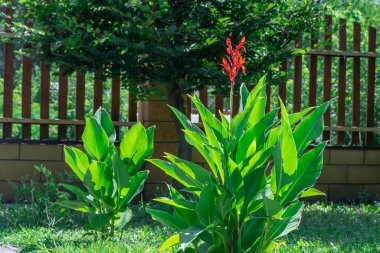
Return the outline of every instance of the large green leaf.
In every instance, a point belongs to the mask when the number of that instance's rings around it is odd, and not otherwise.
[[[130,188],[127,188],[127,190],[125,196],[121,201],[120,206],[121,210],[125,209],[127,204],[128,205],[131,201],[131,200],[143,190],[144,184],[148,176],[149,172],[147,171],[139,171],[134,175],[130,177]]]
[[[288,116],[286,109],[280,98],[281,112],[281,130],[279,138],[279,141],[276,145],[273,152],[274,168],[271,173],[272,177],[272,191],[277,195],[279,195],[282,189],[290,184],[298,165],[296,145],[294,140],[293,135]]]
[[[162,252],[178,244],[179,244],[180,240],[180,238],[179,234],[176,234],[172,236],[163,243],[159,249],[159,252]]]
[[[185,115],[177,109],[173,107],[169,106],[170,107],[172,111],[181,123],[183,126],[185,130],[193,131],[194,132],[201,135],[204,135],[203,131],[195,124],[190,121],[187,117],[186,115]]]
[[[57,204],[63,207],[72,209],[78,211],[88,213],[92,211],[90,207],[85,203],[80,201],[75,201],[65,200],[67,201],[57,202]]]
[[[110,145],[111,145],[115,142],[116,138],[116,133],[111,119],[107,112],[101,107],[95,112],[94,117],[98,122],[102,128],[103,128],[107,135],[109,140]]]
[[[201,233],[205,231],[206,228],[202,226],[192,226],[186,229],[182,230],[181,230],[179,234],[180,240],[181,249],[184,250],[196,239],[198,238]]]
[[[300,195],[300,198],[314,197],[317,196],[325,196],[327,195],[323,192],[317,189],[313,188],[310,188],[306,190]]]
[[[112,164],[113,171],[114,181],[116,184],[116,190],[118,194],[118,198],[124,197],[126,194],[125,189],[130,187],[130,178],[128,170],[128,166],[122,161],[117,153],[115,153],[113,157]]]
[[[76,148],[72,147],[64,146],[65,161],[70,167],[80,180],[83,181],[87,170],[89,166],[89,160],[86,154],[80,150]]]
[[[105,163],[94,161],[93,160],[89,167],[89,171],[91,175],[91,179],[94,184],[94,189],[95,191],[102,190],[104,194],[105,192],[108,188],[112,182],[111,180],[112,176],[112,171],[106,167]]]
[[[281,198],[281,204],[285,204],[292,201],[298,197],[305,189],[313,186],[320,175],[323,164],[323,153],[326,143],[320,143],[314,148],[303,155],[299,160],[298,167],[294,178],[291,184]]]
[[[302,202],[298,202],[289,205],[281,216],[281,220],[277,220],[273,222],[268,232],[267,240],[267,244],[269,247],[270,242],[276,238],[287,235],[290,232],[298,228],[301,218],[301,216],[303,204]]]
[[[169,205],[175,207],[183,209],[193,210],[197,209],[195,207],[195,204],[190,201],[183,199],[171,199],[164,197],[160,197],[162,198],[155,198],[154,201],[155,201]]]
[[[196,210],[197,214],[202,222],[205,224],[209,225],[213,223],[215,214],[216,202],[215,204],[216,197],[214,191],[214,190],[211,184],[209,184],[203,188],[199,198],[199,200],[196,205]]]
[[[101,230],[103,230],[108,223],[110,222],[112,215],[110,214],[104,214],[90,213],[88,217],[89,222],[90,226],[94,229]]]
[[[86,126],[84,131],[82,137],[84,148],[87,154],[88,154],[94,159],[100,161],[105,154],[107,153],[109,146],[109,140],[107,134],[104,129],[103,129],[95,118],[91,117],[90,117],[86,119]]]
[[[311,113],[300,122],[294,131],[294,137],[297,149],[298,156],[302,155],[302,154],[309,144],[322,134],[323,130],[323,115],[331,104],[331,100],[318,107]]]
[[[120,155],[123,160],[127,160],[132,162],[131,167],[129,167],[131,175],[135,174],[141,165],[145,157],[144,156],[147,150],[148,146],[148,138],[147,133],[143,125],[139,121],[134,125],[129,130],[125,132],[122,140],[120,144]]]
[[[146,208],[147,213],[148,213],[152,216],[153,220],[155,220],[159,222],[165,226],[178,230],[184,229],[186,225],[185,223],[181,223],[181,221],[177,219],[176,219],[169,213],[165,211],[148,208]]]
[[[120,216],[116,224],[115,225],[115,229],[119,230],[123,228],[132,218],[132,211],[129,209],[126,210],[126,211],[119,213]]]

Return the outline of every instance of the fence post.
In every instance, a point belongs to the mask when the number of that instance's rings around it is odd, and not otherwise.
[[[345,126],[345,112],[346,106],[345,108],[346,88],[346,57],[342,55],[339,59],[338,82],[338,126],[343,127]],[[339,50],[343,52],[347,50],[346,35],[346,19],[339,19]],[[344,144],[345,131],[339,131],[337,134],[337,143],[340,145]]]
[[[353,60],[353,78],[352,99],[353,103],[352,104],[353,115],[352,120],[352,125],[355,127],[360,127],[360,57],[354,57]],[[354,22],[353,29],[353,35],[354,33],[353,42],[353,47],[354,51],[358,52],[362,51],[360,49],[361,31],[361,27],[360,23],[356,22]],[[359,144],[360,142],[360,137],[359,132],[353,132],[352,135],[352,144]]]
[[[59,119],[67,119],[67,106],[68,86],[68,78],[65,74],[64,71],[65,73],[64,67],[60,66],[59,69],[59,84],[58,105],[58,115]],[[65,125],[59,125],[58,128],[58,138],[59,140],[63,140],[67,139],[67,126]]]
[[[78,120],[82,120],[84,119],[85,99],[85,75],[77,71],[76,78],[76,104],[75,108],[76,114],[76,119]],[[75,133],[76,139],[76,140],[80,140],[84,129],[84,125],[78,125],[77,124]]]
[[[325,102],[331,100],[331,63],[332,61],[331,56],[324,56],[324,66],[323,89],[323,101]],[[325,15],[325,21],[326,23],[324,35],[325,44],[326,42],[325,50],[332,50],[332,30],[331,32],[332,26],[332,16],[330,15]],[[325,126],[330,126],[331,124],[331,108],[329,107],[325,113],[324,116],[324,122]],[[323,140],[329,140],[330,138],[330,131],[324,131],[323,136]]]
[[[4,80],[3,103],[3,117],[9,118],[13,118],[13,95],[14,73],[14,45],[11,41],[11,43],[5,43],[4,50]],[[6,4],[5,9],[6,20],[5,21],[5,32],[11,32],[10,27],[13,21],[13,15],[14,11],[12,6],[13,2],[12,0],[6,0],[5,3]],[[3,138],[8,139],[12,138],[12,123],[3,123]]]
[[[301,109],[301,98],[300,94],[302,93],[302,55],[296,55],[294,61],[294,76],[293,81],[294,79],[293,99],[293,112],[295,113],[300,111]],[[296,39],[294,44],[295,48],[302,48],[302,35],[301,35]]]
[[[375,105],[374,101],[375,95],[375,81],[376,73],[375,75],[376,65],[376,59],[373,57],[368,58],[367,83],[367,116],[366,121],[367,127],[374,127],[374,113]],[[368,27],[368,52],[376,52],[376,29],[372,27]],[[372,145],[374,140],[373,139],[374,135],[373,132],[367,132],[366,137],[366,145]]]

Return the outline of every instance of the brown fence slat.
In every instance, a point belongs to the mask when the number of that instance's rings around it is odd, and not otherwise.
[[[191,106],[192,105],[191,103],[191,98],[190,100],[189,95],[191,95],[189,92],[185,97],[186,108],[185,109],[186,111],[185,112],[188,119],[191,119],[191,108],[192,110]]]
[[[346,57],[339,57],[338,78],[338,123],[337,121],[338,126],[343,127],[345,126],[345,110],[346,88]],[[346,19],[339,19],[339,51],[347,51],[346,32]],[[337,134],[337,144],[341,145],[344,144],[345,132],[339,131]]]
[[[301,90],[302,84],[302,55],[296,55],[294,61],[294,74],[293,81],[294,79],[293,96],[293,112],[299,112],[301,109],[301,98],[302,88]],[[301,35],[296,39],[294,44],[295,48],[302,48],[302,35]]]
[[[214,111],[216,118],[220,120],[221,118],[220,114],[219,112],[223,113],[224,112],[223,107],[223,99],[222,95],[216,94],[215,97],[215,113]]]
[[[374,103],[375,95],[375,80],[376,72],[375,74],[376,66],[376,59],[374,58],[369,58],[368,61],[368,68],[367,73],[368,77],[367,86],[367,116],[366,121],[367,127],[374,127],[374,117],[375,101]],[[368,51],[371,52],[375,52],[376,50],[376,29],[372,27],[369,27],[368,32]],[[373,132],[367,132],[366,135],[366,144],[371,146],[374,142],[374,136]]]
[[[76,78],[76,104],[75,108],[76,112],[76,119],[79,120],[83,120],[85,115],[85,75],[77,71]],[[85,126],[79,125],[77,126],[76,127],[76,140],[80,140]]]
[[[64,67],[60,66],[59,69],[59,80],[58,101],[58,118],[61,119],[67,119],[67,107],[68,87],[68,77],[64,72]],[[67,139],[67,126],[63,125],[62,126],[58,126],[58,138],[59,140],[63,140]]]
[[[325,102],[331,100],[331,70],[332,60],[331,56],[324,56],[324,66],[323,89],[323,101]],[[324,40],[326,44],[325,49],[325,50],[330,51],[332,50],[332,16],[330,15],[325,15],[325,21],[326,23],[324,35]],[[329,107],[325,113],[324,116],[324,123],[326,127],[331,126],[331,108]],[[330,138],[330,131],[324,131],[323,136],[323,140],[329,140]]]
[[[317,61],[318,59],[316,55],[312,55],[310,56],[309,77],[309,107],[316,106],[316,102],[317,82]],[[317,38],[315,33],[313,31],[311,38],[310,49],[314,49],[316,44],[318,43],[318,38]]]
[[[360,126],[360,58],[356,56],[353,60],[353,78],[352,99],[353,103],[352,104],[352,109],[353,113],[352,118],[352,124],[355,128]],[[354,33],[353,41],[353,47],[354,51],[360,51],[361,30],[361,26],[359,22],[354,22],[353,29],[353,35]],[[353,132],[352,135],[352,144],[359,144],[360,142],[360,136],[358,132]]]
[[[49,114],[50,86],[50,65],[45,64],[41,62],[41,75],[40,88],[41,86],[40,95],[40,118],[43,119],[49,119]],[[40,127],[40,139],[43,140],[48,140],[49,138],[49,125],[45,124],[41,124]]]
[[[131,122],[136,122],[137,120],[137,102],[133,94],[129,93],[129,99],[128,116],[128,121]]]
[[[286,78],[279,83],[278,92],[279,96],[285,105],[287,103],[286,98],[287,100],[287,96],[286,91],[287,93],[286,84]],[[287,60],[285,60],[281,63],[280,70],[281,71],[286,73],[287,71]],[[281,114],[280,111],[279,111],[278,115],[280,118]]]
[[[94,94],[93,109],[93,113],[95,113],[102,105],[103,88],[102,73],[101,71],[97,71],[94,75]]]
[[[266,113],[270,112],[271,106],[270,101],[271,103],[271,88],[270,86],[266,86],[266,98],[267,96],[265,111]]]
[[[118,75],[112,78],[111,97],[111,119],[114,121],[118,121],[120,118],[120,81],[121,83],[120,76]],[[117,137],[119,137],[119,128],[115,126],[115,130],[117,134]]]
[[[14,72],[14,43],[5,43],[4,48],[4,79],[3,102],[3,117],[13,117],[13,94]],[[5,32],[8,33],[10,32],[10,25],[13,20],[13,9],[9,6],[5,6],[5,14],[7,17],[5,21]],[[3,123],[3,138],[6,139],[12,138],[12,123]],[[6,0],[5,3],[12,3],[12,0]]]
[[[233,108],[232,113],[231,117],[232,115],[231,119],[238,113],[240,104],[240,96],[238,95],[234,95],[233,98]]]
[[[31,58],[24,55],[23,57],[22,64],[22,118],[31,118],[31,86],[33,65],[32,60]],[[29,124],[23,124],[22,127],[22,138],[23,140],[27,140],[31,139],[31,125]],[[31,47],[32,46],[28,44],[23,47],[26,49]],[[30,22],[27,26],[31,26]]]
[[[202,103],[207,107],[208,105],[208,91],[207,93],[208,86],[206,85],[204,85],[203,90],[202,88],[199,92],[199,98]]]

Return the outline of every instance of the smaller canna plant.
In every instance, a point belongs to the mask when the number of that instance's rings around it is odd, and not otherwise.
[[[140,171],[143,162],[152,155],[153,149],[153,141],[154,127],[145,129],[140,122],[137,123],[124,133],[120,146],[120,151],[115,147],[116,133],[111,120],[107,113],[103,108],[99,108],[94,116],[86,119],[86,126],[82,136],[84,151],[74,147],[64,146],[65,161],[83,184],[86,190],[85,191],[75,185],[62,184],[62,186],[74,194],[77,199],[60,202],[58,204],[64,207],[73,209],[81,212],[88,213],[88,228],[99,232],[104,237],[113,236],[115,231],[124,227],[132,219],[132,212],[128,207],[134,197],[140,193],[143,189],[144,183],[148,175],[148,171]]]
[[[323,153],[326,143],[322,142],[310,148],[310,146],[323,132],[323,114],[329,106],[330,101],[315,108],[309,108],[289,116],[284,105],[280,99],[280,118],[276,118],[278,109],[265,113],[266,98],[266,84],[264,76],[250,93],[243,84],[240,90],[240,112],[229,121],[220,113],[221,120],[217,119],[201,102],[197,96],[190,97],[202,120],[204,131],[191,122],[177,109],[171,108],[183,126],[186,139],[203,157],[209,166],[208,170],[192,162],[184,160],[170,154],[166,154],[167,160],[152,159],[148,160],[185,187],[181,192],[169,185],[169,198],[158,198],[154,200],[173,207],[173,213],[162,210],[147,208],[153,219],[177,231],[160,247],[160,252],[177,245],[181,246],[179,252],[236,253],[258,253],[271,251],[283,243],[279,239],[298,227],[304,203],[300,199],[304,197],[323,195],[319,190],[312,188],[320,174],[323,162]],[[228,38],[227,45],[228,59],[223,59],[223,66],[230,76],[232,98],[235,79],[245,60],[239,52],[244,46],[244,38],[234,50]]]

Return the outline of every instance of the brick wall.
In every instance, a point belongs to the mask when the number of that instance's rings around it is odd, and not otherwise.
[[[380,199],[380,149],[355,149],[329,148],[325,151],[324,158],[324,167],[320,178],[316,186],[327,194],[329,200],[336,201],[351,200],[358,199],[360,193],[366,191],[371,199]],[[7,180],[19,180],[25,176],[34,180],[41,180],[41,176],[35,172],[34,165],[43,164],[53,171],[62,171],[68,168],[63,159],[63,145],[43,144],[0,144],[0,191],[3,195],[5,200],[11,200],[13,195]],[[177,138],[174,124],[171,119],[170,113],[165,101],[159,99],[153,100],[141,104],[140,108],[140,112],[143,117],[145,126],[156,125],[155,138],[155,147],[154,158],[161,158],[165,152],[177,154]],[[171,179],[154,166],[147,164],[145,168],[150,170],[150,174],[145,187],[144,198],[150,199],[166,189],[165,183],[172,183]],[[202,158],[197,152],[193,151],[193,161],[203,166],[205,164]]]

